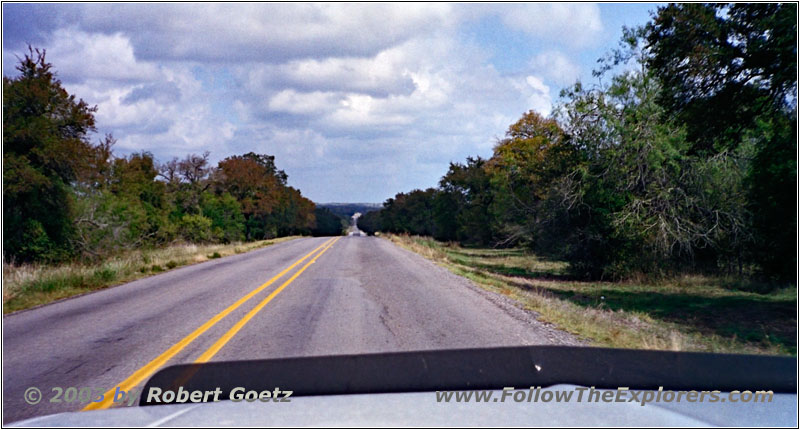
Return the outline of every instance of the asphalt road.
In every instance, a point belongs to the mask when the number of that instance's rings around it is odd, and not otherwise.
[[[58,403],[51,403],[56,387],[95,388],[97,393],[119,386],[127,388],[141,387],[148,376],[162,366],[200,360],[218,361],[303,356],[493,346],[544,344],[574,344],[575,339],[536,320],[534,315],[518,308],[505,298],[489,293],[423,258],[380,238],[354,236],[337,238],[305,238],[273,245],[262,249],[186,267],[105,290],[3,317],[3,423],[59,412],[80,410],[86,402],[66,403],[66,390]],[[35,385],[44,394],[41,402],[33,406],[24,401],[25,390]]]

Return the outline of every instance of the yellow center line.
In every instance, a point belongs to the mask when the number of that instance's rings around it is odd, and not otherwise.
[[[337,238],[299,270],[252,309],[227,332],[202,354],[194,363],[203,363],[207,362],[223,347],[266,305],[286,287],[290,284],[334,244],[340,239]]]
[[[91,403],[85,407],[84,411],[109,408],[113,403],[113,397],[117,388],[127,392],[135,387],[197,338],[204,333],[229,314],[263,290],[285,275],[289,271],[307,259],[323,247],[334,242],[338,238],[332,238],[310,252],[260,286],[238,300],[227,308],[210,319],[191,333],[151,361],[137,370],[127,378],[105,393],[101,402]]]

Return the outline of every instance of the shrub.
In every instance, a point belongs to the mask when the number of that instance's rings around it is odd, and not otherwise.
[[[180,220],[179,230],[182,237],[186,240],[195,243],[202,243],[209,242],[213,239],[212,228],[212,220],[201,215],[195,215],[185,214]]]

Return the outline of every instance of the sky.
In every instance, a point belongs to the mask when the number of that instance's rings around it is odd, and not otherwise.
[[[16,77],[15,65],[31,45],[45,50],[66,90],[96,107],[97,139],[109,132],[118,140],[114,152],[119,156],[146,150],[162,161],[208,150],[214,164],[225,157],[249,152],[276,155],[276,164],[289,175],[289,183],[315,202],[381,202],[399,192],[435,186],[452,162],[463,162],[467,156],[491,157],[493,147],[509,127],[529,109],[548,115],[561,89],[577,81],[596,82],[591,73],[598,59],[618,45],[622,27],[646,24],[656,4],[525,3],[499,4],[412,3],[258,4],[153,4],[135,3],[35,4],[3,3],[3,76]]]

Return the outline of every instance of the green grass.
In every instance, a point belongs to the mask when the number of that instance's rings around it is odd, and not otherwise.
[[[73,263],[54,266],[48,265],[14,265],[3,262],[3,314],[46,304],[61,299],[108,287],[166,271],[182,266],[249,251],[277,243],[298,238],[294,236],[276,239],[245,243],[206,245],[180,244],[152,250],[138,250],[114,256],[94,264],[85,264]]]
[[[797,291],[795,286],[777,288],[729,279],[698,276],[685,276],[657,282],[580,282],[566,277],[567,263],[544,259],[520,249],[499,249],[465,248],[452,243],[445,244],[426,238],[402,236],[388,236],[390,240],[437,262],[457,274],[469,278],[481,287],[510,297],[520,302],[522,306],[538,313],[540,318],[578,336],[593,345],[626,348],[796,355],[796,313]]]

